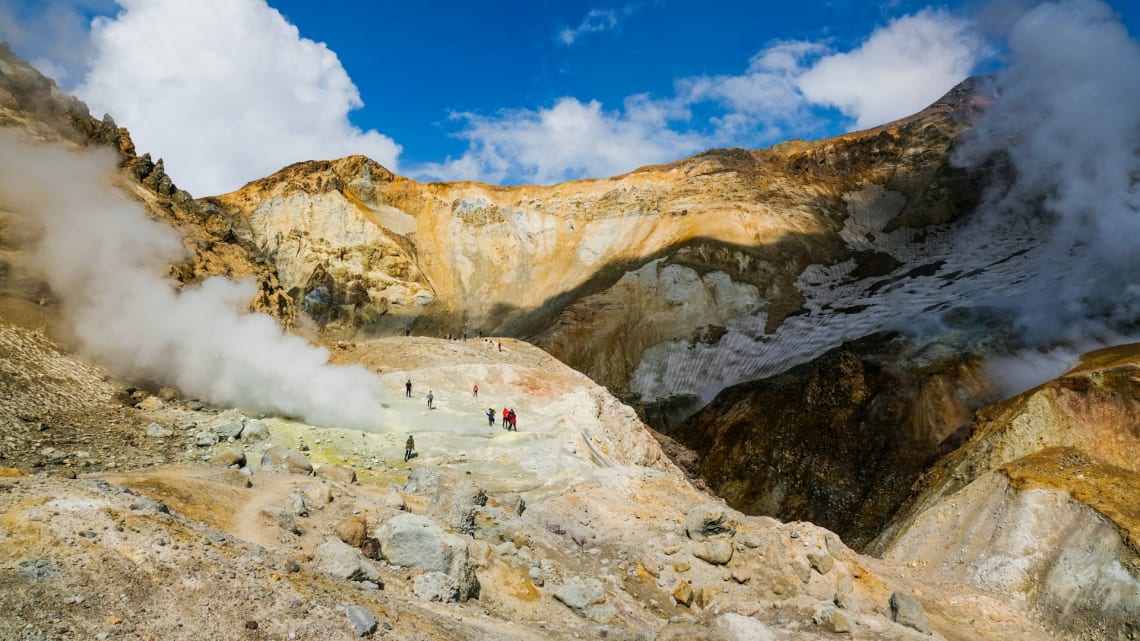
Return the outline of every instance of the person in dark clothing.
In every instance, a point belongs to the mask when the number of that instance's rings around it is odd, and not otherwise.
[[[406,397],[412,397],[412,383],[410,379],[408,379],[405,385],[406,391]]]
[[[517,417],[515,412],[512,408],[508,414],[509,430],[517,432]]]
[[[413,436],[409,435],[406,442],[405,447],[406,451],[405,452],[404,461],[407,462],[411,458],[415,445]]]
[[[489,426],[494,426],[496,414],[495,410],[493,408],[489,408],[487,412],[487,416],[489,421]]]
[[[426,397],[427,405],[428,409],[432,409],[433,398],[434,398],[433,394],[431,390],[430,389]]]

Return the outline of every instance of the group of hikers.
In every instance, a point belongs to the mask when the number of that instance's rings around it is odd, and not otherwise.
[[[504,407],[502,411],[502,427],[510,431],[517,431],[517,417],[514,409]],[[494,408],[488,408],[486,413],[489,423],[492,428],[495,424],[496,412]]]
[[[501,416],[501,426],[508,431],[517,431],[517,416],[514,409],[504,407]],[[406,463],[412,457],[415,445],[413,437],[409,435],[406,442],[404,459]],[[486,413],[490,426],[494,427],[497,414],[495,408],[488,408]],[[434,393],[430,388],[425,397],[428,409],[433,409]],[[407,399],[413,396],[412,392],[413,384],[409,378],[404,385]],[[479,387],[477,383],[473,385],[472,392],[474,398],[478,398]]]

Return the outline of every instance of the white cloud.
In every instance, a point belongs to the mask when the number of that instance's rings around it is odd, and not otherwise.
[[[417,173],[427,178],[448,179],[474,179],[496,182],[520,180],[545,184],[586,176],[605,176],[623,173],[645,164],[668,161],[705,148],[708,142],[699,135],[674,132],[667,125],[670,113],[668,104],[651,101],[642,95],[626,99],[623,111],[607,112],[597,100],[584,103],[574,98],[562,98],[549,108],[504,111],[493,117],[467,113],[455,115],[467,124],[459,136],[469,141],[468,151],[459,158],[421,167]]]
[[[793,131],[799,134],[812,130],[820,124],[799,90],[798,81],[809,61],[828,51],[823,45],[795,41],[774,43],[753,56],[745,73],[738,75],[702,76],[683,79],[676,83],[676,100],[685,106],[713,102],[725,111],[710,121],[716,133],[713,137],[722,144],[750,144],[754,141],[778,139]]]
[[[301,37],[297,29],[262,0],[118,0],[122,10],[115,18],[98,18],[92,25],[93,56],[89,73],[76,91],[96,113],[108,112],[129,128],[139,150],[166,159],[166,168],[180,186],[199,196],[233,190],[250,180],[265,176],[294,161],[362,153],[395,170],[401,148],[390,138],[373,130],[363,131],[349,123],[348,112],[362,106],[360,94],[335,55],[326,45]]]
[[[916,14],[900,18],[877,30],[858,49],[845,53],[836,53],[822,58],[798,78],[797,84],[804,97],[811,102],[833,106],[855,120],[856,128],[867,128],[913,113],[927,106],[969,75],[975,64],[989,54],[986,44],[971,30],[971,24],[942,11],[924,10]]]
[[[615,9],[591,9],[586,15],[578,26],[573,28],[567,27],[560,30],[555,39],[567,46],[572,45],[583,35],[617,30],[620,26],[621,20],[631,15],[640,9],[642,5],[639,3]]]
[[[990,52],[968,22],[941,11],[926,10],[895,20],[872,33],[862,45],[848,52],[835,52],[823,43],[793,41],[773,42],[753,56],[744,72],[736,75],[697,76],[677,79],[672,96],[657,98],[641,95],[628,97],[620,109],[607,112],[599,102],[564,97],[548,108],[504,110],[494,115],[458,114],[465,127],[456,136],[469,142],[468,150],[461,157],[417,168],[414,173],[424,178],[546,183],[582,177],[620,174],[647,164],[666,162],[714,146],[755,146],[824,133],[829,123],[822,108],[835,107],[860,129],[901,118],[924,108],[969,75],[973,67]],[[598,27],[575,30],[562,39],[569,44],[581,32],[606,30],[617,21],[593,12],[582,23]],[[701,113],[704,120],[694,119],[693,113]]]
[[[591,9],[576,28],[564,28],[558,33],[558,38],[564,45],[572,45],[582,34],[603,32],[615,29],[618,24],[617,13],[613,10]]]

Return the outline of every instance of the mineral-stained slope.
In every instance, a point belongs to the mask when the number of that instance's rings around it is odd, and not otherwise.
[[[884,532],[869,547],[875,554],[925,567],[930,574],[964,580],[995,593],[1010,594],[1037,609],[1057,626],[1093,638],[1125,638],[1136,633],[1135,623],[1140,612],[1140,573],[1136,500],[1140,487],[1140,472],[1135,455],[1140,441],[1135,417],[1140,416],[1140,392],[1135,375],[1140,351],[1134,344],[1087,354],[1082,363],[1064,376],[1011,399],[979,410],[969,441],[933,467],[916,486],[915,493]]]
[[[791,315],[807,311],[801,278],[808,266],[840,265],[857,280],[888,275],[906,263],[878,246],[901,226],[918,227],[957,219],[977,194],[977,185],[967,172],[949,167],[946,153],[965,124],[972,94],[967,86],[915,117],[873,130],[815,143],[791,142],[766,150],[718,150],[666,165],[647,167],[619,177],[541,186],[504,187],[466,182],[425,184],[397,176],[364,157],[298,163],[231,193],[201,201],[202,208],[226,214],[237,238],[255,248],[299,306],[343,338],[361,329],[381,333],[508,334],[530,339],[619,394],[633,390],[645,401],[679,394],[709,398],[722,386],[755,377],[760,364],[732,363],[704,381],[692,381],[692,372],[735,352],[738,335],[758,338],[777,329]],[[630,381],[650,350],[671,354],[694,342],[709,346],[687,366],[660,374],[647,369],[639,388]],[[775,369],[816,355],[804,350],[771,358]],[[819,331],[820,353],[842,341]]]

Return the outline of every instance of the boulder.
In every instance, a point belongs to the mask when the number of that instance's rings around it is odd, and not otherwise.
[[[351,516],[343,519],[334,526],[334,534],[343,542],[355,548],[360,548],[367,537],[367,526],[366,521],[363,517],[357,516]]]
[[[391,564],[411,568],[444,573],[455,579],[459,585],[459,600],[464,601],[478,595],[479,587],[465,538],[445,532],[437,523],[426,517],[404,512],[388,520],[379,528],[376,537],[380,542],[382,556]]]
[[[893,592],[890,598],[890,605],[892,620],[901,625],[909,627],[925,634],[931,634],[932,629],[920,605],[908,594],[900,592]]]
[[[767,625],[754,618],[734,613],[726,613],[718,616],[710,627],[719,633],[725,641],[774,641],[776,637]]]
[[[241,440],[248,442],[260,442],[269,439],[269,432],[266,422],[259,420],[247,420],[240,434]]]
[[[313,467],[307,458],[301,453],[278,446],[272,446],[266,450],[261,459],[261,470],[265,472],[303,474],[308,475],[312,473]]]
[[[158,438],[163,438],[171,436],[173,432],[170,428],[161,425],[157,423],[150,423],[146,429],[146,434],[151,437]]]
[[[421,599],[446,603],[458,602],[459,598],[459,583],[449,575],[439,572],[426,572],[415,577],[413,584],[414,594]]]
[[[224,421],[214,424],[210,429],[217,435],[220,440],[236,440],[241,434],[245,426],[246,420],[242,415],[236,418]]]
[[[211,465],[219,467],[244,467],[246,463],[246,458],[245,453],[239,450],[227,449],[218,452],[213,455],[210,460]]]
[[[354,581],[369,581],[379,584],[381,580],[381,575],[377,568],[356,549],[338,539],[330,538],[316,548],[314,555],[314,562],[318,570],[337,577]]]
[[[318,467],[315,475],[332,481],[347,484],[357,483],[357,478],[355,472],[352,468],[341,466],[327,464]]]
[[[354,605],[349,605],[345,607],[346,615],[356,634],[361,637],[368,636],[374,633],[378,625],[378,621],[375,615],[369,610],[360,606]]]
[[[438,471],[430,468],[416,468],[410,475],[404,486],[404,491],[413,494],[424,494],[433,493],[438,490],[440,483],[440,475]]]
[[[692,552],[694,556],[711,564],[718,565],[726,565],[731,559],[734,552],[734,547],[731,539],[723,537],[720,537],[699,542],[693,546]]]
[[[691,584],[687,581],[682,580],[677,583],[672,592],[672,596],[678,605],[688,606],[693,602],[694,594]]]
[[[690,510],[686,516],[686,530],[689,538],[695,541],[702,541],[711,537],[726,534],[730,537],[735,535],[737,522],[730,514],[729,509],[723,505],[717,504],[706,504]]]
[[[199,447],[209,447],[218,443],[219,439],[217,434],[209,430],[205,430],[197,434],[195,438],[195,445]]]
[[[456,531],[470,535],[475,533],[475,519],[477,511],[487,504],[487,497],[484,489],[468,484],[455,488],[442,489],[433,496],[426,510],[427,514],[442,521]]]
[[[575,577],[567,580],[554,591],[554,597],[580,616],[599,623],[606,623],[616,615],[616,608],[606,602],[606,597],[604,587],[601,581],[595,578],[581,578]]]
[[[807,553],[807,556],[810,566],[822,575],[826,574],[834,567],[834,557],[826,552],[815,551]]]

